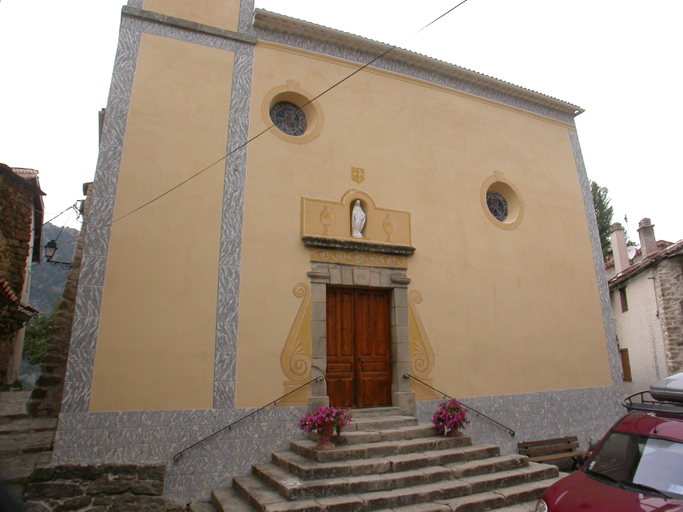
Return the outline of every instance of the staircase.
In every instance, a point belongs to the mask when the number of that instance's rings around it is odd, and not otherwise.
[[[29,482],[36,464],[49,462],[51,456],[52,444],[58,418],[48,417],[32,417],[27,414],[25,407],[31,391],[14,391],[0,393],[0,481],[7,485],[14,498],[20,501],[25,487]]]
[[[526,457],[515,455],[501,455],[496,445],[473,445],[469,437],[438,437],[432,425],[419,425],[415,417],[401,415],[395,408],[354,411],[354,421],[344,431],[334,451],[314,451],[316,442],[308,439],[292,441],[290,450],[272,453],[272,462],[254,465],[252,475],[234,477],[233,488],[213,490],[212,504],[219,512],[359,512],[394,509],[398,512],[465,512],[497,509],[507,512],[532,510],[536,499],[558,478],[559,472],[556,466],[530,463]]]

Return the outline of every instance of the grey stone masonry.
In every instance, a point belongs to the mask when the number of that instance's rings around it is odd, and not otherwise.
[[[663,260],[657,267],[655,274],[655,280],[657,291],[658,309],[659,309],[667,360],[667,368],[670,375],[683,371],[683,256]]]
[[[46,457],[49,461],[53,437],[57,422],[57,418],[45,417],[38,418],[30,417],[26,412],[26,402],[30,393],[29,391],[0,392],[0,482],[9,487],[10,494],[19,502],[36,464]]]
[[[622,396],[617,394],[614,387],[603,387],[552,392],[486,397],[458,398],[462,403],[483,413],[515,431],[514,437],[504,428],[471,411],[469,415],[471,422],[466,431],[476,442],[492,444],[500,447],[501,451],[511,453],[516,451],[518,442],[574,435],[578,437],[581,447],[586,449],[592,444],[600,440],[616,420],[627,411],[620,406]],[[420,401],[417,408],[417,418],[423,422],[429,422],[440,401]]]
[[[166,499],[162,497],[166,466],[161,464],[134,465],[130,464],[80,465],[57,465],[44,464],[36,467],[25,493],[27,505],[32,510],[74,510],[143,510],[152,512],[179,511],[185,510],[184,506]]]

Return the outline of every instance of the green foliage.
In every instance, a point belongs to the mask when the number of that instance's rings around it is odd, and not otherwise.
[[[41,314],[31,319],[28,323],[26,327],[23,352],[22,356],[32,365],[37,365],[42,364],[46,354],[50,338],[52,334],[54,322],[58,311],[59,301],[57,301],[52,311],[46,314]]]
[[[610,199],[608,195],[608,189],[605,187],[600,187],[595,181],[591,181],[591,188],[597,221],[604,260],[607,260],[609,249],[611,248],[610,231],[612,223],[613,209],[610,205]]]

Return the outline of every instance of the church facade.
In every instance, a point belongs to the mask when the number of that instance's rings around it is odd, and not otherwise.
[[[211,489],[223,486],[296,436],[298,419],[310,407],[329,404],[351,408],[393,407],[427,421],[444,393],[461,399],[516,431],[516,437],[485,419],[475,417],[470,432],[476,442],[494,442],[512,452],[517,441],[576,433],[584,446],[600,437],[617,417],[622,378],[591,195],[574,122],[580,107],[461,68],[397,48],[325,94],[319,95],[388,49],[386,45],[254,8],[251,1],[130,0],[123,10],[119,43],[91,199],[68,366],[55,449],[54,462],[167,462],[166,496],[182,501],[208,498]],[[277,403],[173,460],[180,450],[272,401]]]

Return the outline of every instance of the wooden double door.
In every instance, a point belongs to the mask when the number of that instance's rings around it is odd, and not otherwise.
[[[338,407],[378,407],[391,405],[391,347],[390,314],[390,290],[327,287],[327,371],[326,376],[328,397],[331,405]]]

